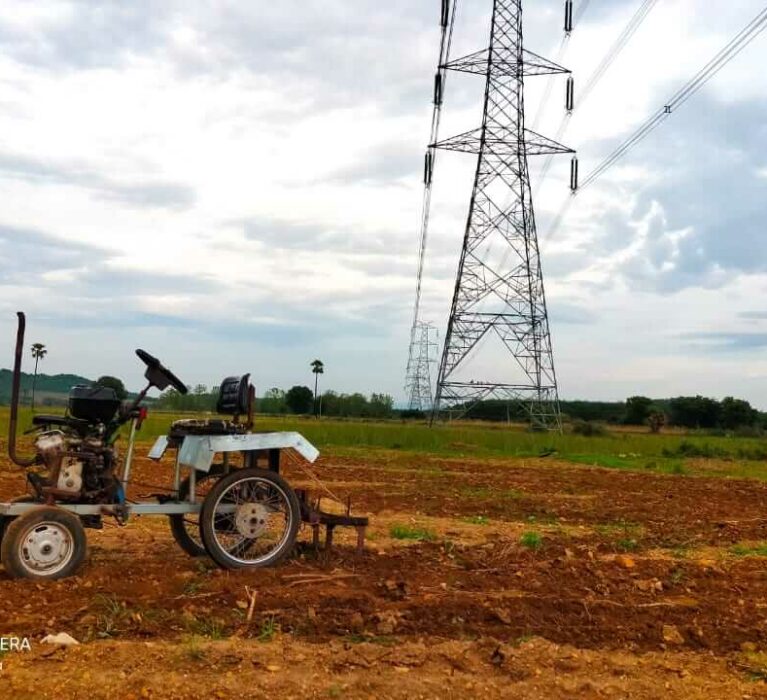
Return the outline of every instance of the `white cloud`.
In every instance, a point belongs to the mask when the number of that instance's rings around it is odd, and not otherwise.
[[[400,393],[414,284],[421,173],[438,36],[435,6],[398,0],[393,3],[298,0],[280,3],[139,2],[130,4],[8,0],[0,12],[0,200],[0,230],[15,231],[0,254],[11,270],[15,253],[24,257],[22,271],[4,280],[1,331],[9,338],[16,306],[30,310],[30,331],[50,345],[47,370],[121,374],[139,381],[129,350],[135,343],[153,349],[191,383],[214,383],[221,375],[258,366],[260,386],[305,382],[305,359],[322,355],[331,385],[342,390],[381,390]],[[734,316],[751,310],[767,264],[748,252],[750,230],[740,223],[728,249],[716,244],[729,214],[723,184],[751,176],[735,204],[748,220],[758,217],[765,167],[754,159],[766,144],[763,130],[747,135],[748,115],[767,98],[767,41],[758,40],[667,125],[572,206],[562,230],[543,246],[559,376],[566,396],[622,397],[625,393],[679,391],[737,392],[767,407],[766,370],[752,351],[742,383],[731,355],[703,347],[691,359],[688,334],[713,328],[743,333]],[[563,140],[581,148],[582,173],[592,167],[747,22],[761,4],[753,0],[702,9],[691,0],[667,0],[659,5],[577,115]],[[443,325],[448,310],[473,173],[472,158],[440,154],[423,300],[425,316]],[[634,3],[592,4],[563,59],[581,83],[633,12]],[[450,76],[443,128],[444,136],[476,125],[483,82],[478,77]],[[529,4],[525,14],[530,49],[554,56],[562,19],[548,6]],[[485,45],[489,2],[463,2],[454,55]],[[566,160],[554,167],[536,202],[542,236],[566,194]],[[558,82],[540,130],[553,136],[561,119]],[[727,166],[726,179],[712,182],[712,202],[701,202],[701,181],[717,162]],[[545,88],[545,79],[528,81],[531,110]],[[701,104],[712,118],[697,132]]]

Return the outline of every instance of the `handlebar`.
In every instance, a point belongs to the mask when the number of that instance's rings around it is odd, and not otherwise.
[[[158,359],[142,349],[136,349],[136,354],[144,363],[148,367],[145,376],[149,382],[161,390],[165,389],[169,385],[176,389],[180,394],[184,395],[188,393],[188,389],[184,383],[171,371],[162,365]]]

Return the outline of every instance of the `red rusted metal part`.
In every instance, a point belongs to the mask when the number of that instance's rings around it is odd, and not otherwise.
[[[313,545],[315,549],[319,548],[319,527],[324,524],[326,528],[325,549],[328,550],[332,547],[334,530],[337,527],[354,527],[357,531],[357,552],[361,554],[364,550],[366,530],[370,520],[366,517],[360,516],[353,516],[348,513],[350,509],[350,501],[347,504],[347,514],[337,514],[325,512],[314,506],[309,502],[307,490],[296,490],[301,508],[302,520],[311,525],[313,536]]]

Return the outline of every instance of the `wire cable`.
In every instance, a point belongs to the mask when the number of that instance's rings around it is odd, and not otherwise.
[[[549,102],[554,88],[556,78],[553,74],[548,79],[542,96],[534,117],[531,127],[533,131],[537,131],[537,128]],[[570,34],[565,34],[553,62],[559,64],[563,63],[566,54],[569,46]],[[578,25],[590,4],[590,0],[582,0],[577,9],[573,22],[573,27]]]
[[[579,104],[585,101],[593,90],[627,45],[659,0],[644,0],[629,21],[626,26],[607,52],[599,64],[589,77],[579,96]]]
[[[560,141],[569,127],[572,117],[593,91],[602,78],[630,41],[659,0],[644,0],[622,31],[588,79],[585,86],[578,96],[575,107],[562,118],[556,134],[553,140]],[[554,155],[547,155],[543,163],[535,187],[536,193],[540,190],[554,162]],[[581,18],[590,0],[584,0],[579,7],[577,16]]]
[[[430,149],[429,156],[430,160],[427,164],[421,212],[418,264],[416,289],[407,368],[407,375],[409,380],[412,365],[416,331],[420,313],[420,306],[424,265],[428,239],[428,230],[430,217],[433,173],[436,162],[436,149]],[[449,23],[443,26],[438,67],[439,93],[435,95],[430,134],[430,144],[436,143],[438,139],[442,105],[447,79],[447,68],[445,67],[449,60],[453,37],[458,5],[458,0],[453,0]]]
[[[712,59],[659,110],[655,113],[591,172],[584,180],[579,191],[591,184],[629,151],[637,145],[674,112],[683,105],[753,41],[767,26],[767,6]]]
[[[545,111],[553,91],[555,80],[555,76],[553,75],[548,77],[544,91],[534,117],[531,129],[536,132],[542,116]],[[570,36],[565,34],[555,57],[553,61],[558,64],[562,63],[568,47]]]
[[[579,5],[574,17],[574,23],[573,21],[574,26],[577,26],[588,7],[590,3],[590,0],[583,0]]]
[[[550,240],[560,227],[566,213],[575,196],[592,184],[635,147],[699,91],[731,61],[736,57],[767,28],[767,7],[765,7],[722,49],[695,74],[683,87],[678,90],[664,106],[654,113],[589,174],[575,193],[569,197],[550,227],[546,239]]]

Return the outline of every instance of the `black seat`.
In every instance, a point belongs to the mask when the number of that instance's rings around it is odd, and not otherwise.
[[[216,406],[217,413],[234,416],[232,420],[219,418],[205,419],[182,419],[173,422],[170,429],[169,436],[171,440],[177,441],[188,435],[228,435],[243,434],[247,432],[249,426],[236,420],[241,415],[250,415],[250,398],[251,390],[249,382],[250,374],[239,377],[228,377],[223,380],[219,388],[219,394]]]

